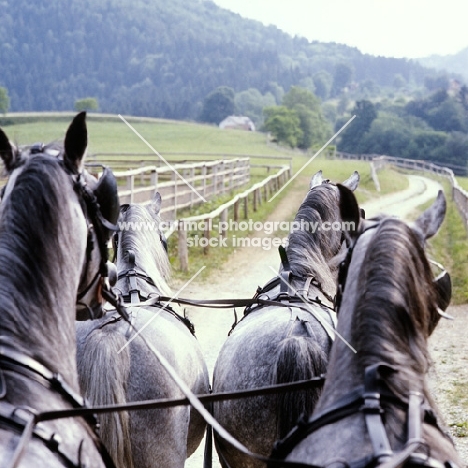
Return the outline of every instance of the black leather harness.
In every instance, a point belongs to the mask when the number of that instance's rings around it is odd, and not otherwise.
[[[313,415],[310,419],[301,419],[285,438],[276,443],[271,455],[273,462],[269,468],[277,467],[277,459],[283,459],[292,451],[295,446],[315,431],[327,425],[332,424],[354,414],[362,412],[364,416],[367,432],[371,442],[373,453],[353,462],[345,462],[345,466],[349,468],[370,468],[384,464],[389,467],[415,467],[440,468],[457,467],[450,461],[440,462],[430,456],[430,449],[425,442],[422,436],[422,424],[426,423],[434,426],[446,437],[451,440],[447,434],[440,428],[434,411],[424,403],[423,395],[418,392],[410,392],[408,403],[402,401],[382,385],[381,374],[385,373],[394,372],[393,367],[385,363],[378,363],[365,368],[364,385],[353,390],[330,407]],[[407,429],[408,439],[402,451],[395,453],[391,448],[384,424],[385,409],[381,402],[387,402],[407,412]],[[349,247],[346,257],[340,266],[335,306],[338,313],[346,283],[349,268],[354,250],[360,235],[371,229],[377,228],[381,222],[377,222],[364,229]],[[311,465],[310,468],[324,468]],[[284,467],[289,465],[285,460]]]
[[[65,466],[76,468],[83,467],[80,460],[81,444],[77,444],[78,451],[70,455],[64,448],[59,434],[57,434],[41,422],[40,414],[30,407],[17,407],[2,399],[0,403],[0,426],[18,434],[20,438],[11,460],[11,466],[16,466],[20,459],[27,444],[31,437],[42,441],[46,447],[60,459]],[[15,350],[8,345],[0,344],[0,394],[3,399],[7,395],[6,381],[3,373],[8,372],[25,377],[40,384],[47,389],[58,394],[75,409],[80,410],[86,408],[84,399],[70,388],[60,374],[54,373],[45,366],[32,358]],[[109,468],[114,468],[114,463],[97,435],[97,421],[94,415],[88,413],[83,415],[88,427],[87,433],[101,455],[104,465]]]
[[[444,436],[450,439],[439,426],[436,415],[430,407],[424,404],[423,396],[418,392],[410,392],[408,403],[404,402],[383,386],[380,377],[383,372],[394,372],[393,368],[383,362],[366,367],[365,372],[364,385],[356,388],[337,401],[334,405],[313,415],[309,420],[301,419],[285,438],[275,444],[271,457],[276,460],[285,458],[296,445],[318,429],[360,412],[364,413],[364,418],[373,449],[373,453],[355,461],[346,462],[346,466],[352,468],[369,468],[388,462],[390,466],[441,468],[456,467],[451,461],[441,462],[430,457],[430,449],[422,437],[422,422],[430,424],[437,428]],[[398,453],[393,452],[389,443],[384,424],[386,410],[382,404],[384,402],[389,403],[407,412],[408,441],[402,451]],[[284,467],[289,465],[285,460]],[[309,465],[313,468],[320,468],[313,465]]]
[[[124,304],[128,304],[132,307],[152,307],[166,311],[184,324],[189,330],[191,334],[195,336],[195,329],[194,324],[190,321],[188,317],[180,315],[168,304],[163,304],[160,300],[154,301],[151,300],[152,295],[145,297],[141,294],[141,290],[138,286],[137,279],[142,279],[148,284],[157,289],[157,286],[153,279],[145,273],[140,272],[136,269],[135,260],[135,253],[131,250],[126,252],[130,264],[130,268],[117,274],[117,280],[124,278],[128,280],[129,286],[127,295],[119,295]],[[127,312],[127,318],[120,313],[116,306],[117,314],[113,314],[113,321],[124,319],[128,322],[130,319],[130,333],[133,328],[132,324],[133,314]]]

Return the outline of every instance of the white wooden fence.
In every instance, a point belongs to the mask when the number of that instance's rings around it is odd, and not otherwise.
[[[192,226],[198,223],[206,227],[202,234],[205,239],[210,239],[210,227],[214,225],[213,221],[217,219],[220,221],[228,221],[229,210],[232,210],[232,221],[237,222],[241,217],[248,220],[249,214],[249,199],[251,200],[252,210],[255,212],[262,203],[267,200],[276,192],[282,188],[291,176],[291,170],[289,166],[284,166],[275,174],[269,176],[262,181],[254,185],[247,190],[235,196],[229,201],[210,212],[196,216],[188,217],[177,220],[173,225],[173,229],[165,234],[168,237],[177,230],[178,236],[178,244],[179,262],[181,270],[188,271],[187,226]],[[220,230],[220,236],[225,237],[226,233]],[[203,249],[206,255],[208,252],[208,245]]]
[[[163,202],[161,213],[168,219],[176,219],[178,210],[196,205],[213,198],[223,195],[243,186],[250,181],[250,167],[249,158],[239,158],[227,160],[207,161],[189,164],[176,164],[171,167],[167,166],[159,167],[152,165],[124,171],[113,171],[119,186],[119,197],[121,203],[133,203],[148,204],[156,191],[160,192]]]
[[[387,165],[393,165],[402,168],[415,171],[425,172],[445,177],[449,180],[452,188],[452,197],[463,220],[466,228],[468,231],[468,193],[463,189],[459,185],[452,170],[423,160],[413,160],[402,158],[386,156],[370,155],[353,155],[345,153],[336,152],[336,158],[343,159],[366,160],[370,162],[376,172]]]
[[[250,182],[250,157],[223,160],[209,161],[160,167],[153,165],[122,171],[113,171],[118,183],[120,203],[132,203],[149,204],[156,191],[160,193],[163,201],[161,212],[163,219],[171,228],[165,234],[168,239],[174,232],[178,233],[179,262],[182,270],[186,271],[188,267],[187,226],[203,221],[212,226],[214,220],[227,221],[228,211],[232,210],[233,220],[248,219],[250,208],[255,212],[261,204],[282,188],[292,175],[291,164],[283,165],[265,164],[269,173],[274,167],[278,169],[276,173],[268,176],[264,179],[212,211],[201,215],[177,219],[177,211],[203,202],[202,197],[207,200],[230,192]],[[101,167],[101,160],[98,164],[91,162],[87,170],[93,173],[93,167]],[[209,238],[211,232],[207,230],[202,233],[204,237]]]

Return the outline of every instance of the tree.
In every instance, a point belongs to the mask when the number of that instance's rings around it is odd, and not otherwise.
[[[323,143],[330,131],[330,127],[326,120],[323,116],[320,101],[313,93],[306,89],[293,86],[283,98],[283,105],[294,111],[299,119],[299,125],[301,130],[302,136],[298,138],[297,145],[300,148],[306,150],[315,144]]]
[[[204,101],[200,120],[204,122],[218,124],[227,117],[234,114],[235,108],[235,91],[231,88],[226,86],[222,86],[217,88],[209,94],[207,96]]]
[[[294,109],[294,110],[299,118],[300,124],[300,128],[302,132],[302,137],[298,139],[297,145],[300,149],[307,150],[315,144],[323,144],[327,139],[329,127],[321,113],[313,112],[304,105],[298,104]]]
[[[8,91],[5,87],[0,87],[0,112],[4,114],[8,112],[10,104],[10,100],[8,95]]]
[[[394,88],[400,89],[406,86],[407,84],[407,83],[404,77],[399,73],[395,74],[393,79],[393,83],[392,83]]]
[[[75,111],[79,112],[84,111],[89,111],[98,110],[99,106],[98,105],[98,101],[96,98],[90,97],[86,97],[88,98],[78,99],[76,100],[74,106]]]
[[[466,122],[467,114],[465,110],[461,104],[450,98],[444,101],[438,106],[430,110],[427,114],[427,120],[433,129],[449,132],[460,131],[466,132],[468,129]]]
[[[290,90],[284,96],[281,104],[293,110],[297,105],[302,105],[313,112],[320,112],[320,102],[318,98],[311,92],[307,89],[296,86],[292,86]]]
[[[438,89],[447,90],[449,87],[449,77],[445,74],[440,74],[442,75],[434,76],[436,77],[432,76],[425,77],[424,82],[425,87],[430,91],[434,91]]]
[[[342,91],[351,81],[353,73],[353,69],[349,64],[345,63],[338,63],[335,67],[333,79],[332,94],[335,96],[339,95]]]
[[[300,120],[295,111],[283,106],[266,107],[264,110],[265,119],[264,130],[270,132],[278,143],[284,143],[293,148],[297,146],[299,141],[302,137],[302,131],[300,127]]]
[[[356,117],[349,127],[344,130],[341,138],[340,149],[345,152],[354,153],[359,153],[360,144],[365,135],[370,129],[372,123],[377,117],[377,111],[373,103],[366,100],[357,101],[355,106],[352,112]]]
[[[329,73],[325,71],[321,71],[313,75],[313,80],[315,88],[315,93],[323,102],[329,97],[332,85],[333,79]]]
[[[263,107],[275,106],[276,102],[274,96],[269,92],[263,95],[256,88],[251,88],[235,95],[235,112],[240,115],[247,116],[254,122],[257,128],[261,127],[263,123]]]

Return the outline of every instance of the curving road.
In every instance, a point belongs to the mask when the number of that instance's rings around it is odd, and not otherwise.
[[[279,257],[276,249],[265,250],[259,247],[246,247],[235,251],[228,261],[217,269],[209,279],[203,282],[192,282],[180,296],[200,299],[229,298],[247,298],[253,296],[257,287],[263,285],[274,276],[279,267]],[[408,175],[409,186],[406,190],[377,198],[362,205],[368,218],[380,213],[390,214],[404,219],[420,205],[436,198],[438,190],[442,188],[437,182],[418,175]],[[188,308],[187,314],[194,323],[204,354],[211,375],[219,351],[226,338],[234,319],[233,312],[219,309]],[[275,211],[267,220],[272,221],[278,221],[289,219],[297,210],[304,197],[304,190],[300,190],[297,186],[308,187],[308,180],[304,178],[304,184],[295,184],[288,195],[279,205]],[[202,468],[204,447],[202,443],[198,450],[185,463],[185,468]],[[213,458],[213,468],[220,468],[215,452]],[[262,234],[256,233],[257,237]]]

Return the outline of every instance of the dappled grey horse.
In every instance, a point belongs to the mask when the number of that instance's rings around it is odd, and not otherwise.
[[[370,466],[397,467],[422,466],[436,468],[463,465],[442,425],[441,419],[427,383],[427,376],[431,363],[427,342],[439,319],[439,308],[443,310],[448,306],[451,294],[451,284],[446,273],[435,278],[424,250],[425,240],[437,232],[445,216],[446,202],[441,190],[435,202],[411,226],[396,218],[383,217],[361,221],[355,196],[344,187],[340,187],[342,212],[358,228],[350,232],[348,253],[341,266],[340,277],[341,304],[338,313],[338,332],[348,342],[335,341],[330,357],[324,389],[312,417],[304,420],[276,448],[273,457],[300,462],[319,467],[342,466],[365,467]]]
[[[209,376],[199,343],[195,337],[190,322],[174,310],[171,303],[165,308],[156,300],[160,295],[172,297],[167,281],[170,273],[170,263],[164,246],[165,240],[159,228],[161,199],[158,192],[149,205],[122,205],[119,219],[120,231],[115,243],[118,278],[116,289],[125,300],[132,327],[114,311],[110,311],[99,321],[77,323],[77,354],[80,385],[85,396],[94,405],[113,404],[162,398],[180,398],[184,396],[157,358],[146,346],[143,337],[166,358],[193,393],[209,393]],[[199,413],[187,406],[177,406],[172,408],[114,413],[100,415],[101,437],[118,467],[132,468],[167,467],[182,468],[187,457],[193,453],[203,438],[205,423]],[[136,330],[141,330],[141,336]]]
[[[343,246],[343,232],[337,225],[330,229],[336,221],[340,227],[339,193],[337,186],[322,178],[321,170],[312,178],[309,190],[297,213],[293,225],[297,227],[289,235],[279,276],[275,278],[258,293],[261,297],[276,301],[278,305],[249,308],[225,342],[218,356],[213,375],[213,392],[218,392],[257,388],[276,384],[303,380],[318,376],[325,372],[329,352],[334,335],[333,295],[336,289],[336,267],[330,263]],[[302,413],[311,413],[321,389],[317,387],[304,390],[275,395],[265,395],[217,403],[213,404],[213,415],[223,427],[251,451],[268,457],[276,440],[286,434]],[[256,467],[264,464],[246,457],[215,434],[216,446],[222,466],[239,468]],[[357,171],[344,183],[353,190],[358,186],[359,176]]]
[[[0,154],[9,177],[1,193],[0,220],[0,466],[46,468],[78,466],[101,467],[112,465],[95,432],[92,419],[82,417],[41,421],[44,412],[78,409],[83,405],[79,390],[76,361],[75,320],[77,313],[82,318],[96,318],[102,315],[101,292],[107,287],[104,278],[107,274],[107,243],[118,216],[119,204],[115,179],[109,170],[105,169],[99,182],[82,168],[87,142],[86,113],[80,113],[73,120],[66,133],[64,146],[38,144],[21,150],[11,145],[4,132],[0,129]]]

